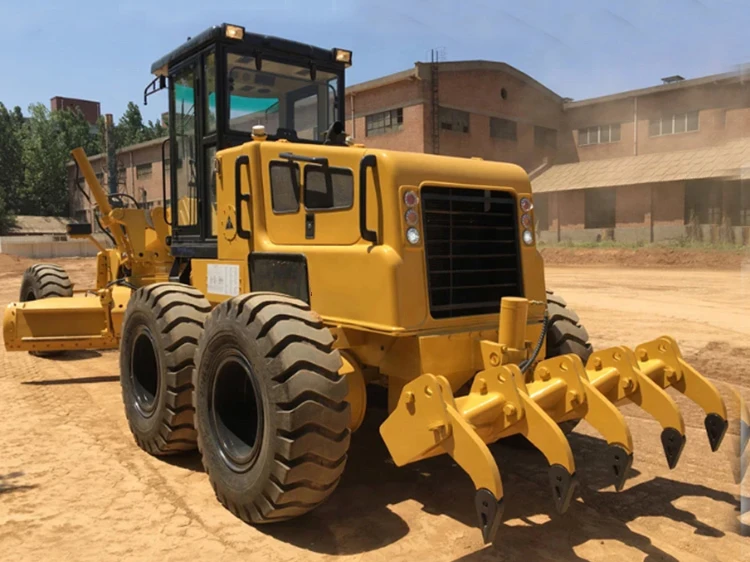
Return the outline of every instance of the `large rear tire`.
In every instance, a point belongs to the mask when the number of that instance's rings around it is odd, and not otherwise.
[[[577,314],[567,306],[567,302],[560,296],[555,294],[551,291],[547,291],[548,310],[549,318],[547,337],[546,358],[550,358],[566,354],[574,354],[580,357],[584,365],[593,351],[587,330],[583,327]],[[581,420],[571,420],[559,424],[564,433],[570,434]]]
[[[73,285],[66,271],[61,267],[55,264],[35,264],[27,269],[23,275],[19,298],[19,302],[28,302],[53,297],[73,297]],[[52,357],[62,355],[65,351],[31,351],[29,354],[40,357]]]
[[[158,283],[137,289],[130,298],[123,321],[120,354],[120,379],[126,416],[136,443],[144,450],[153,455],[166,455],[196,449],[196,436],[193,421],[194,408],[192,403],[194,356],[204,320],[211,307],[200,291],[192,287],[177,283]]]
[[[198,347],[194,383],[198,442],[204,466],[219,501],[240,519],[253,524],[285,520],[304,514],[321,504],[337,487],[346,462],[350,439],[350,406],[346,401],[348,381],[338,374],[342,362],[330,332],[305,302],[283,295],[271,293],[254,293],[233,298],[216,307],[207,319]]]

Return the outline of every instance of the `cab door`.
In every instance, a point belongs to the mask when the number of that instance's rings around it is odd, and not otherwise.
[[[364,149],[324,145],[278,142],[265,142],[260,146],[264,192],[269,195],[263,199],[269,239],[275,245],[353,245],[360,239],[359,216],[355,203],[357,190],[360,161],[364,154]]]

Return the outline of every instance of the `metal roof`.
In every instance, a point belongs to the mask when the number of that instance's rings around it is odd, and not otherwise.
[[[173,64],[177,63],[208,45],[220,41],[226,44],[235,44],[262,50],[267,49],[304,57],[332,65],[345,67],[344,63],[338,63],[335,58],[334,49],[326,49],[299,42],[268,35],[263,35],[245,31],[242,40],[228,40],[225,36],[226,23],[224,23],[204,30],[153,63],[150,70],[154,74],[164,73],[165,69]]]
[[[690,79],[685,79],[643,88],[625,91],[602,96],[567,102],[563,105],[565,110],[571,109],[584,106],[620,100],[629,98],[662,93],[677,90],[726,82],[741,82],[748,79],[744,72],[737,71],[711,75]]]
[[[532,188],[535,193],[541,193],[616,186],[622,186],[696,179],[717,178],[740,178],[744,169],[750,169],[750,138],[731,141],[721,145],[697,149],[650,154],[556,165],[551,167],[532,180]]]

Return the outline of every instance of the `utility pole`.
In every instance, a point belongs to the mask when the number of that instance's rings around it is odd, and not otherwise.
[[[118,192],[118,180],[117,175],[118,171],[116,155],[116,148],[114,136],[113,114],[105,114],[105,134],[106,156],[108,168],[108,184],[109,192],[113,194]]]

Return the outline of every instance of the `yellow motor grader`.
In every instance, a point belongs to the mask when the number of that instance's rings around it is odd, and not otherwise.
[[[576,492],[576,464],[565,432],[585,418],[606,439],[614,486],[622,489],[634,455],[631,434],[617,403],[634,402],[660,423],[668,467],[675,467],[685,444],[685,423],[667,388],[673,388],[703,408],[710,449],[717,450],[727,429],[727,409],[716,387],[684,360],[675,341],[667,336],[629,348],[592,349],[587,332],[563,298],[546,290],[542,259],[535,245],[533,197],[528,176],[519,166],[481,160],[371,149],[353,143],[344,130],[345,69],[351,65],[352,53],[253,34],[239,26],[222,24],[197,35],[153,65],[154,80],[144,94],[169,89],[169,138],[163,148],[164,206],[146,210],[102,189],[82,149],[72,153],[97,204],[101,227],[113,238],[113,247],[97,254],[96,288],[75,291],[62,268],[44,263],[26,271],[19,301],[6,307],[3,326],[6,349],[44,354],[87,348],[120,348],[121,384],[126,416],[137,444],[153,456],[198,449],[218,499],[238,517],[253,524],[280,521],[304,514],[323,502],[335,489],[345,468],[351,433],[359,428],[367,411],[368,385],[387,387],[388,414],[379,431],[395,463],[399,466],[448,453],[474,482],[476,511],[485,542],[493,539],[502,518],[503,482],[488,444],[521,434],[546,456],[555,507],[564,513]],[[91,225],[70,225],[69,236],[93,239]]]

